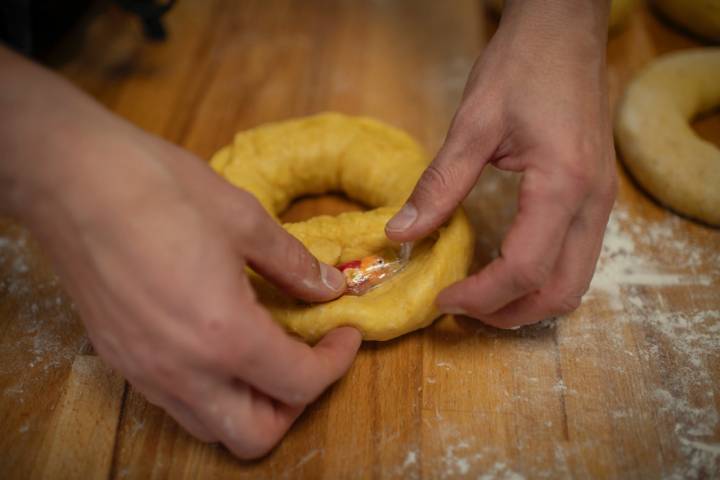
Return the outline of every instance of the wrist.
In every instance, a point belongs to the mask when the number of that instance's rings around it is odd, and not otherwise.
[[[595,63],[599,60],[604,64],[610,4],[609,0],[507,0],[498,30],[498,35],[507,42],[515,46],[518,53],[534,57],[570,58]]]

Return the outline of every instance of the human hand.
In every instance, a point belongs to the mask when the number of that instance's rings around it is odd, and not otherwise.
[[[503,170],[522,172],[517,214],[501,245],[500,256],[474,275],[443,290],[435,301],[442,312],[468,315],[503,329],[529,324],[576,309],[589,286],[601,248],[603,233],[616,193],[614,156],[605,79],[605,46],[607,2],[545,1],[507,2],[499,29],[470,74],[465,93],[442,148],[417,184],[404,209],[385,226],[388,237],[398,242],[418,239],[438,228],[471,190],[485,165],[490,163]]]
[[[153,403],[163,408],[191,433],[204,441],[220,441],[241,458],[264,455],[282,436],[302,410],[347,370],[361,341],[358,332],[350,328],[333,331],[313,348],[287,336],[257,301],[243,269],[247,264],[290,294],[309,301],[330,300],[343,292],[344,280],[334,268],[320,263],[266,214],[252,195],[237,190],[184,151],[148,138],[154,145],[149,149],[137,148],[140,142],[128,138],[128,151],[122,141],[102,161],[127,166],[131,155],[160,172],[137,171],[141,178],[111,176],[118,186],[136,183],[134,195],[118,200],[113,197],[94,197],[92,209],[67,208],[60,223],[41,220],[32,223],[44,247],[50,252],[65,287],[73,297],[96,351]],[[109,186],[99,182],[96,188],[105,189]],[[93,190],[85,190],[88,201]]]
[[[205,441],[221,441],[239,458],[259,457],[275,445],[302,410],[348,369],[360,344],[360,334],[351,327],[334,330],[312,348],[286,334],[257,301],[244,270],[247,265],[293,296],[312,302],[334,299],[345,290],[344,276],[334,268],[320,263],[298,242],[270,218],[251,194],[234,188],[188,152],[143,132],[107,113],[70,87],[41,70],[35,95],[47,92],[61,104],[56,110],[47,102],[37,102],[39,109],[33,115],[31,102],[13,112],[13,132],[0,131],[5,156],[0,167],[0,177],[9,187],[2,195],[6,209],[28,225],[51,258],[63,284],[73,298],[96,352],[153,403],[163,408],[193,435]],[[44,132],[42,141],[37,141],[37,132]]]

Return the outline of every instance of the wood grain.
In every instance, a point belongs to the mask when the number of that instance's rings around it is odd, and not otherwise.
[[[110,474],[115,446],[116,434],[120,416],[125,383],[123,378],[113,372],[97,356],[79,355],[75,359],[61,400],[48,427],[48,434],[38,454],[32,475],[33,478],[54,479],[106,479]]]
[[[622,186],[594,283],[581,308],[565,318],[517,331],[497,331],[468,319],[445,317],[429,328],[386,343],[366,343],[349,373],[304,413],[282,443],[267,457],[255,462],[237,462],[220,446],[199,444],[130,387],[122,404],[110,478],[468,478],[715,478],[720,474],[720,232],[673,215],[642,192],[618,163]],[[134,19],[113,8],[101,8],[49,59],[53,66],[112,110],[143,128],[179,144],[206,159],[240,130],[265,122],[327,110],[370,115],[406,129],[431,151],[438,149],[461,94],[466,75],[494,29],[477,1],[270,1],[181,1],[167,18],[171,38],[165,43],[146,43]],[[7,221],[0,226],[0,443],[0,478],[29,478],[42,457],[43,446],[57,441],[51,425],[76,354],[88,350],[80,322],[34,242],[23,229]],[[633,75],[658,54],[699,45],[641,8],[624,31],[609,40],[608,73],[613,108]],[[492,260],[513,216],[518,176],[488,169],[465,204],[477,233],[475,269]],[[345,200],[317,198],[302,201],[285,213],[288,221],[359,207]],[[717,116],[699,121],[700,134],[720,144]],[[78,413],[78,423],[102,415],[100,411]],[[116,385],[103,393],[121,397]]]

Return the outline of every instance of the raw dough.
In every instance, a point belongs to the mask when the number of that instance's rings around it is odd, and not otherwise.
[[[406,200],[429,160],[425,152],[404,132],[372,119],[326,113],[310,117],[265,125],[237,134],[232,145],[221,149],[212,159],[211,166],[233,184],[254,194],[267,211],[276,218],[296,198],[303,195],[339,191],[375,209],[365,212],[347,212],[336,217],[320,216],[304,222],[285,224],[285,228],[323,262],[335,264],[363,257],[392,246],[384,233],[384,225]],[[337,326],[350,325],[360,329],[365,340],[387,340],[428,325],[438,316],[433,300],[443,288],[464,277],[471,260],[473,245],[472,231],[462,209],[458,209],[449,222],[431,237],[416,244],[409,263],[401,272],[363,296],[344,296],[328,303],[308,305],[287,297],[257,276],[253,278],[259,297],[277,321],[290,331],[312,342]]]
[[[720,106],[720,48],[702,48],[682,51],[661,57],[645,68],[632,82],[625,93],[615,126],[615,135],[625,163],[636,179],[645,189],[663,203],[681,213],[714,225],[720,225],[720,149],[697,135],[689,123],[694,116]]]

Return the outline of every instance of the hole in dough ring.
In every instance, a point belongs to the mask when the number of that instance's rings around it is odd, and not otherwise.
[[[720,227],[720,148],[699,137],[690,125],[691,118],[720,106],[720,48],[700,48],[666,55],[653,62],[637,75],[626,90],[615,125],[615,136],[624,161],[635,178],[645,189],[662,203],[682,214]]]
[[[309,117],[264,125],[236,134],[233,144],[217,152],[211,161],[212,167],[234,185],[252,193],[275,219],[298,196],[340,191],[374,209],[369,211],[344,213],[336,217],[321,216],[283,226],[323,262],[334,264],[360,258],[392,245],[384,235],[384,225],[406,200],[429,161],[423,149],[404,132],[372,119],[325,113]],[[251,276],[259,298],[275,319],[289,331],[312,343],[337,326],[349,325],[359,329],[366,340],[387,340],[428,325],[439,315],[433,303],[440,290],[466,276],[474,246],[472,230],[462,209],[458,209],[447,223],[430,237],[416,244],[410,261],[404,269],[381,285],[362,296],[343,296],[331,302],[307,305],[285,296],[256,275]]]

